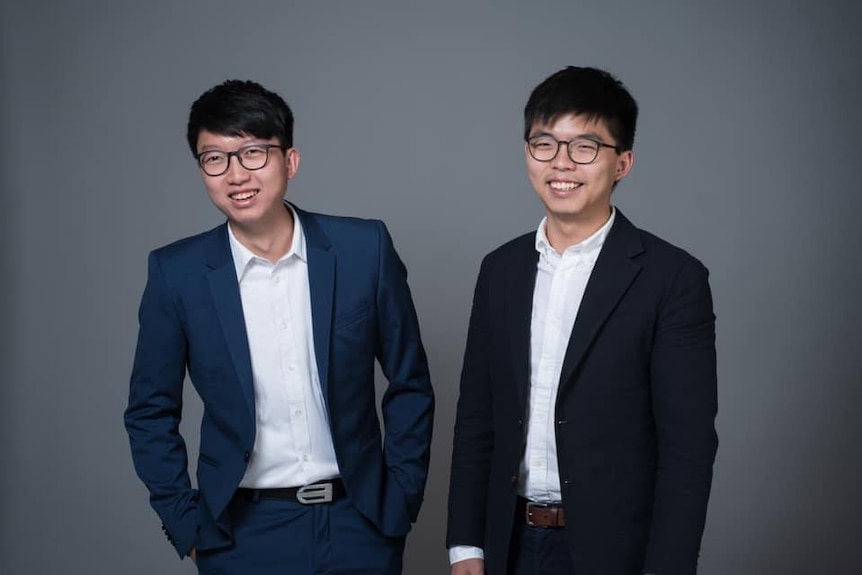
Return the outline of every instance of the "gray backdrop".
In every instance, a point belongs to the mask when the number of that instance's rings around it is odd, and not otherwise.
[[[439,400],[430,480],[422,515],[407,544],[407,574],[445,573],[445,505],[455,401],[472,288],[481,257],[501,242],[535,227],[543,212],[525,176],[521,136],[521,110],[532,86],[566,64],[606,66],[626,82],[642,106],[634,172],[615,192],[615,202],[634,222],[693,252],[710,268],[717,315],[720,387],[719,450],[700,572],[709,575],[779,573],[862,573],[860,482],[862,478],[857,410],[862,402],[859,208],[861,191],[858,176],[862,55],[858,3],[848,1],[598,2],[286,2],[18,2],[3,0],[0,14],[2,179],[2,327],[0,573],[192,573],[165,540],[132,466],[122,421],[148,250],[220,223],[220,214],[210,205],[183,138],[189,104],[204,90],[228,77],[252,78],[284,94],[295,110],[302,165],[288,196],[305,209],[385,219],[408,269]],[[195,450],[200,404],[188,393],[188,417],[183,426]]]

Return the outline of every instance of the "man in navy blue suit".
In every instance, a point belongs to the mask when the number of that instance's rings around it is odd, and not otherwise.
[[[537,228],[490,253],[482,263],[475,291],[461,379],[451,471],[448,536],[452,575],[693,575],[696,570],[717,445],[714,421],[717,412],[715,326],[707,269],[694,257],[632,224],[611,202],[613,189],[631,172],[638,106],[628,90],[609,73],[593,68],[569,67],[550,76],[533,90],[524,111],[524,152],[529,179],[546,212]]]
[[[383,222],[312,214],[284,201],[288,183],[297,173],[301,155],[293,145],[293,114],[283,98],[255,83],[231,80],[206,91],[192,106],[186,135],[212,203],[226,216],[226,224],[152,251],[139,313],[140,328],[125,419],[136,471],[150,492],[150,500],[179,556],[195,559],[201,573],[257,575],[292,573],[400,574],[405,538],[420,509],[428,470],[434,402],[426,359],[404,268]],[[182,415],[182,390],[186,373],[203,402],[196,490],[191,487],[185,443],[177,429]],[[376,360],[388,382],[381,401],[383,436],[377,414],[374,378]]]

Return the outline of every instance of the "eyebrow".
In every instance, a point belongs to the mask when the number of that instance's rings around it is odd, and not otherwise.
[[[273,143],[265,139],[249,135],[247,136],[228,136],[239,140],[239,145],[234,149],[239,149],[247,146],[268,144],[277,146],[281,143]],[[213,150],[224,151],[224,149],[214,144],[209,144],[202,146],[200,152]]]
[[[281,144],[273,144],[269,142],[260,142],[253,141],[249,142],[243,143],[232,151],[236,151],[247,147],[254,146],[270,145],[274,146],[278,146]],[[227,150],[215,145],[204,145],[198,153],[200,154],[208,151],[212,151],[227,152]]]
[[[586,133],[581,133],[574,136],[569,140],[586,139],[592,139],[601,142],[606,141],[600,135],[595,132],[584,132]],[[536,137],[547,136],[557,139],[554,135],[549,132],[543,130],[529,136],[529,140]]]

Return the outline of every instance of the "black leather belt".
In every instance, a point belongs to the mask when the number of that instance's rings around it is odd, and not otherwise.
[[[250,500],[271,499],[291,500],[307,505],[331,502],[346,496],[346,490],[341,479],[334,479],[329,481],[323,481],[301,487],[259,489],[241,488],[237,489],[237,495]]]

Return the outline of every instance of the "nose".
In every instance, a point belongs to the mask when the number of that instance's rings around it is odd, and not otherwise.
[[[562,142],[558,142],[557,152],[552,161],[552,167],[559,169],[566,169],[571,170],[576,168],[577,164],[571,160],[568,149],[569,143],[564,141]]]
[[[228,183],[242,183],[248,180],[250,176],[248,172],[241,164],[238,157],[234,155],[228,155],[228,168],[226,174]]]

